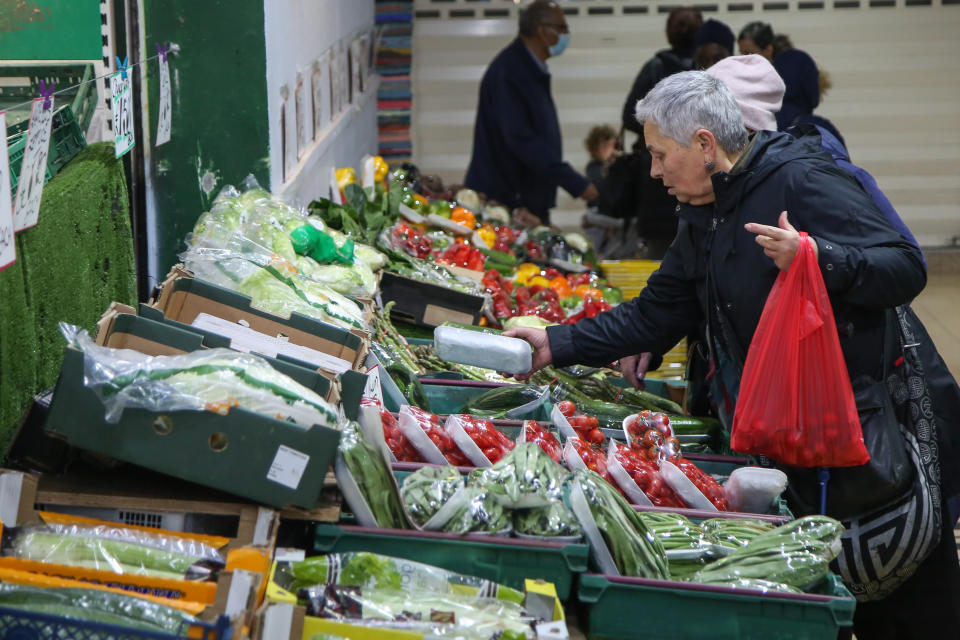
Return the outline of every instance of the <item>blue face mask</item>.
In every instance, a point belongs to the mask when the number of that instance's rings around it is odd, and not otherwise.
[[[552,57],[560,56],[566,49],[570,41],[570,33],[560,33],[557,43],[549,47],[549,52]]]

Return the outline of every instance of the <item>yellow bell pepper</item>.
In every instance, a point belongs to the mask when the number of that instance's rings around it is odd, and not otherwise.
[[[537,264],[529,263],[523,263],[517,266],[515,276],[516,282],[522,285],[526,285],[531,278],[540,274],[540,268]]]
[[[357,184],[357,178],[355,170],[349,167],[337,169],[336,168],[335,175],[338,187],[342,192],[348,184]]]
[[[496,232],[494,230],[486,228],[482,228],[477,231],[477,234],[483,242],[488,248],[492,248],[496,240],[497,236]]]
[[[389,170],[388,165],[380,155],[374,157],[374,176],[376,182],[381,182],[386,176]]]
[[[536,286],[538,285],[546,288],[550,288],[550,281],[545,277],[540,275],[536,275],[527,281],[527,286]]]

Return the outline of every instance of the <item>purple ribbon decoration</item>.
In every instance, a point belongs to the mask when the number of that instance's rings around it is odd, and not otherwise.
[[[158,42],[155,46],[158,54],[165,63],[167,61],[168,43],[159,44]]]
[[[51,109],[51,99],[53,95],[56,82],[51,81],[48,87],[43,80],[39,80],[40,96],[44,100],[43,105],[43,110],[45,111]]]

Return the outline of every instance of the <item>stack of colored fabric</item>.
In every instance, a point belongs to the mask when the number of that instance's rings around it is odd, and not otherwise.
[[[377,55],[377,68],[381,79],[378,95],[378,142],[380,155],[391,164],[409,161],[412,153],[410,130],[412,96],[410,75],[412,52],[413,2],[400,0],[376,0],[376,21],[383,31]]]

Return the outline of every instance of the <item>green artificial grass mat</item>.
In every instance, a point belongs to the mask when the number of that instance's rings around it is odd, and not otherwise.
[[[0,387],[0,452],[5,456],[20,420],[28,409],[32,395],[55,384],[60,370],[65,344],[57,325],[64,321],[92,331],[111,300],[134,305],[137,299],[133,246],[128,199],[122,161],[115,159],[113,143],[98,143],[88,147],[62,169],[45,187],[37,225],[17,235],[18,262],[0,273]]]

